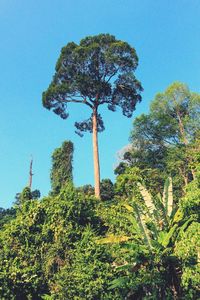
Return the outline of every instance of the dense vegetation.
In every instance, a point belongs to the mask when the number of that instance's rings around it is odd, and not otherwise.
[[[175,82],[165,92],[157,94],[152,103],[149,114],[143,114],[135,119],[130,137],[131,144],[124,153],[122,161],[115,171],[117,175],[115,184],[109,179],[103,179],[100,184],[101,201],[95,197],[94,188],[90,185],[75,187],[73,183],[73,143],[66,140],[60,148],[56,149],[52,156],[51,184],[52,188],[48,196],[41,199],[39,191],[31,191],[31,187],[25,187],[23,191],[17,194],[17,201],[11,209],[0,209],[0,299],[5,300],[45,299],[49,300],[78,299],[82,300],[87,299],[139,299],[198,299],[200,295],[200,253],[199,225],[200,183],[200,95],[191,92],[185,84]]]

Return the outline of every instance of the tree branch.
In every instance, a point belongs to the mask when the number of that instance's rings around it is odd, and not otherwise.
[[[69,98],[71,99],[65,99],[61,102],[70,103],[71,102],[76,103],[80,103],[88,105],[90,108],[94,108],[93,107],[86,99],[85,97],[83,100],[72,99],[74,98],[70,97]]]
[[[119,68],[111,75],[110,76],[107,80],[106,83],[108,83],[112,77],[116,75],[119,69]],[[104,79],[106,76],[105,74],[105,76]]]

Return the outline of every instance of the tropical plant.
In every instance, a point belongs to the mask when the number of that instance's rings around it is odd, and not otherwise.
[[[180,210],[173,212],[173,203],[172,180],[170,177],[167,179],[164,187],[163,196],[159,195],[154,199],[141,182],[136,178],[132,182],[132,188],[133,192],[124,202],[124,206],[129,213],[126,217],[131,223],[132,232],[129,236],[123,235],[117,235],[107,236],[97,241],[102,244],[120,244],[118,254],[113,265],[118,276],[112,283],[110,288],[115,290],[117,288],[121,290],[121,293],[129,299],[177,299],[181,294],[181,267],[180,260],[174,254],[174,248],[175,242],[179,234],[180,227],[187,226],[187,221],[184,221],[183,214]],[[127,190],[128,182],[128,178],[130,181],[131,176],[129,171],[129,174],[124,176],[124,183]],[[120,186],[122,186],[122,178],[120,178]]]
[[[187,186],[185,196],[181,199],[180,204],[180,209],[184,217],[185,222],[180,229],[179,234],[176,240],[175,245],[174,253],[180,261],[182,269],[181,280],[181,285],[185,299],[198,299],[200,292],[200,241],[199,237],[200,229],[200,168],[200,163],[196,163],[196,179],[194,180]]]

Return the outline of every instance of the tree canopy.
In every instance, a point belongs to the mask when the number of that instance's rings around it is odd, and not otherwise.
[[[72,102],[84,104],[91,108],[97,107],[105,103],[110,111],[115,111],[117,106],[121,107],[123,114],[128,117],[131,117],[137,102],[141,101],[140,93],[142,89],[141,85],[134,75],[134,72],[138,65],[138,58],[135,49],[125,42],[118,40],[113,36],[108,34],[99,34],[101,35],[87,37],[81,40],[79,45],[72,42],[63,47],[59,58],[56,65],[55,74],[49,87],[43,94],[43,105],[48,109],[52,109],[54,113],[58,114],[61,118],[66,119],[69,114],[67,110],[68,103]],[[91,119],[80,123],[75,123],[76,128],[81,131],[92,131]],[[100,115],[98,115],[99,130],[103,129],[103,122]]]
[[[134,120],[133,127],[130,138],[132,148],[124,154],[124,161],[116,170],[116,172],[124,173],[126,165],[139,167],[142,172],[147,174],[147,185],[152,185],[155,192],[155,184],[158,187],[162,185],[167,176],[172,175],[174,178],[174,187],[178,197],[184,194],[183,187],[189,183],[195,176],[194,163],[194,153],[199,151],[200,114],[200,95],[189,90],[186,84],[175,82],[168,87],[164,92],[157,94],[151,104],[149,113],[141,115]],[[153,182],[148,179],[152,177]]]

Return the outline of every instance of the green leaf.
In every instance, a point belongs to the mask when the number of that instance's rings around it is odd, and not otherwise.
[[[178,227],[178,225],[176,224],[169,230],[170,231],[166,233],[161,235],[160,238],[160,243],[165,247],[167,247],[169,244],[171,239],[175,232]]]
[[[122,276],[124,277],[120,277],[112,281],[110,287],[107,289],[111,290],[117,288],[121,288],[125,286],[129,281],[129,278],[126,276]]]
[[[97,240],[97,244],[114,244],[124,242],[129,240],[130,238],[131,240],[131,237],[125,236],[117,236],[111,235],[109,236],[108,236],[104,238]]]

